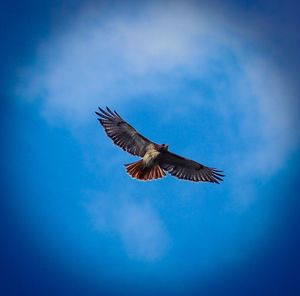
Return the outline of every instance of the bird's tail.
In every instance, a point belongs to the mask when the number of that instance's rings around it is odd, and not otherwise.
[[[126,170],[130,176],[131,175],[134,178],[140,180],[147,181],[149,180],[161,178],[166,175],[165,173],[158,164],[150,167],[144,167],[142,158],[141,160],[129,164],[125,164]]]

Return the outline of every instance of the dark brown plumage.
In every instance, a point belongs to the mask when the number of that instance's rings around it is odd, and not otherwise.
[[[127,172],[134,178],[146,181],[161,178],[165,176],[165,171],[174,176],[180,179],[188,180],[196,182],[206,182],[219,183],[224,176],[221,171],[216,169],[207,167],[194,161],[185,158],[168,151],[168,145],[155,143],[146,138],[139,133],[130,125],[115,111],[111,111],[107,106],[105,111],[99,107],[99,112],[95,112],[99,116],[98,120],[103,127],[106,133],[112,140],[115,144],[133,155],[141,157],[142,159],[136,162],[125,165]]]

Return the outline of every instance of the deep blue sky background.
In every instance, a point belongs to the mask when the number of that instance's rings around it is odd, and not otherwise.
[[[2,142],[1,191],[1,295],[112,295],[125,294],[246,295],[299,295],[300,291],[299,147],[299,85],[300,63],[299,8],[296,1],[232,1],[192,2],[185,6],[179,1],[175,4],[151,5],[147,2],[95,1],[9,1],[1,3],[1,135]],[[219,186],[181,182],[169,177],[153,183],[137,183],[125,174],[122,165],[135,159],[112,146],[97,124],[93,112],[98,105],[109,105],[148,137],[158,142],[168,142],[173,151],[225,170],[226,180]]]

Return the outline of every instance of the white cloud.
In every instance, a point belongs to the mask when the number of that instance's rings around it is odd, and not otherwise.
[[[256,152],[255,160],[256,170],[259,175],[269,175],[280,168],[286,157],[298,143],[295,137],[295,132],[296,112],[291,107],[292,94],[288,88],[284,76],[275,65],[269,65],[258,57],[244,63],[245,71],[245,78],[249,81],[252,94],[256,101],[251,104],[257,104],[256,110],[257,114],[252,122],[246,124],[252,124],[260,132],[260,136],[257,140],[258,148]],[[250,169],[251,164],[248,163]]]
[[[182,72],[193,71],[196,59],[199,68],[215,50],[215,41],[212,37],[214,29],[207,20],[207,15],[199,15],[191,7],[178,5],[165,11],[156,6],[150,7],[145,11],[140,11],[136,17],[130,17],[126,14],[114,16],[103,21],[103,15],[99,14],[99,18],[89,22],[90,16],[89,12],[79,15],[71,28],[62,34],[55,34],[39,48],[37,61],[31,73],[26,72],[25,85],[19,88],[19,93],[22,97],[31,98],[43,98],[43,111],[46,117],[58,119],[57,113],[71,124],[82,123],[90,117],[90,112],[99,104],[108,102],[112,103],[126,101],[131,97],[160,94],[175,88],[174,84],[180,79]],[[221,33],[216,38],[221,39]]]
[[[122,194],[115,196],[113,200],[108,196],[101,193],[93,193],[93,197],[86,205],[86,207],[91,216],[95,229],[103,234],[108,233],[113,233],[117,234],[125,249],[129,257],[145,261],[153,261],[162,257],[168,248],[169,238],[167,233],[157,213],[151,204],[143,200],[138,201],[132,196],[122,197]]]

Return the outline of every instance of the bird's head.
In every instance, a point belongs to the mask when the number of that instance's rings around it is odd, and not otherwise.
[[[161,144],[160,146],[159,144],[159,149],[158,149],[160,152],[167,151],[169,146],[170,145],[165,144]]]

